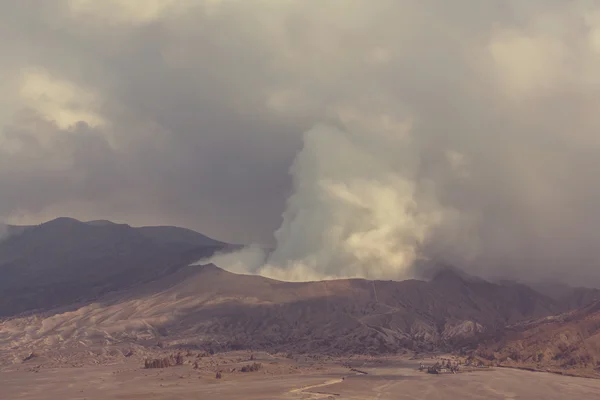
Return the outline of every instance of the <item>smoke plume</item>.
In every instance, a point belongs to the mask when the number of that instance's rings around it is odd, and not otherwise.
[[[281,227],[275,233],[276,245],[274,251],[268,256],[257,247],[247,248],[235,253],[218,255],[209,261],[233,272],[257,273],[272,278],[295,281],[356,277],[398,279],[411,277],[413,263],[423,255],[421,250],[432,229],[440,225],[444,217],[444,211],[437,203],[435,198],[416,182],[413,162],[410,157],[411,143],[410,136],[398,135],[392,136],[371,132],[348,132],[325,125],[318,125],[304,134],[304,148],[297,156],[290,170],[293,178],[294,192],[288,200]]]

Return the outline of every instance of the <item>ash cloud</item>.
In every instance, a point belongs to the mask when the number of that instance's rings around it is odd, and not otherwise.
[[[523,1],[352,1],[235,1],[159,2],[115,1],[95,2],[62,0],[50,3],[8,2],[0,3],[0,43],[5,61],[0,70],[0,214],[12,222],[34,223],[64,214],[84,219],[114,219],[139,224],[180,224],[230,242],[276,245],[266,262],[253,250],[250,269],[276,277],[297,270],[300,277],[360,276],[400,279],[414,274],[415,259],[456,265],[478,275],[526,279],[551,278],[578,284],[600,282],[598,243],[600,184],[599,96],[600,72],[600,7],[593,2],[541,0]]]

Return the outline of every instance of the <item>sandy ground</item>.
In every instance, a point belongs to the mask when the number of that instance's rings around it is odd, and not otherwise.
[[[419,362],[399,359],[366,363],[356,362],[366,374],[356,374],[335,361],[321,365],[318,369],[301,365],[291,373],[288,368],[294,362],[287,360],[276,361],[278,366],[287,362],[286,368],[272,369],[267,365],[264,370],[250,373],[224,373],[223,379],[217,381],[212,373],[195,370],[188,365],[156,370],[145,370],[136,362],[114,365],[42,369],[33,373],[30,368],[21,368],[0,372],[0,399],[23,400],[54,399],[59,400],[151,399],[164,400],[195,399],[252,400],[287,399],[468,399],[600,399],[600,380],[578,378],[508,369],[502,369],[443,375],[429,375],[415,370]]]

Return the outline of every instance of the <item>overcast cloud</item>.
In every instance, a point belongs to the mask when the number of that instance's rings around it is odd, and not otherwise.
[[[329,258],[336,247],[355,241],[382,241],[402,235],[401,245],[355,249],[349,255],[366,262],[379,253],[375,266],[396,250],[402,252],[401,269],[337,273],[326,266],[323,275],[363,275],[389,278],[421,255],[459,265],[486,275],[566,278],[576,283],[600,281],[600,211],[600,3],[593,1],[527,0],[443,1],[425,0],[101,0],[0,0],[0,218],[15,223],[39,222],[62,214],[82,219],[105,218],[137,224],[175,224],[189,227],[218,238],[240,243],[274,243],[273,232],[278,229],[282,249],[275,258],[280,264],[293,259],[338,263],[349,262],[347,257]],[[359,236],[338,232],[328,253],[305,240],[325,227],[320,213],[339,209],[340,202],[355,205],[326,220],[342,230],[359,228],[347,222],[357,206],[367,210],[400,207],[399,212],[369,214]],[[287,198],[294,193],[286,212],[287,221],[321,222],[310,229],[281,222]],[[325,200],[315,187],[324,183],[336,201]],[[395,221],[388,230],[371,228],[390,220]],[[293,164],[307,137],[307,147]],[[287,172],[295,164],[294,182]],[[367,198],[356,193],[381,193]]]

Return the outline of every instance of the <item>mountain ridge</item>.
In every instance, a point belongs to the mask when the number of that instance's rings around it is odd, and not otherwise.
[[[314,282],[284,282],[253,275],[240,275],[225,271],[213,265],[183,267],[164,278],[139,285],[136,289],[109,293],[97,302],[64,312],[28,318],[14,318],[4,323],[4,330],[13,332],[9,341],[32,351],[44,351],[37,346],[50,340],[58,340],[65,346],[85,342],[88,347],[107,342],[115,343],[131,341],[145,344],[160,341],[167,345],[208,346],[220,350],[243,349],[262,349],[273,351],[318,352],[332,354],[362,353],[367,354],[393,353],[409,349],[420,351],[453,348],[457,345],[470,343],[478,334],[526,317],[552,314],[552,306],[543,295],[534,301],[540,301],[539,309],[524,310],[524,316],[507,311],[513,308],[511,288],[500,300],[484,297],[491,287],[502,292],[502,287],[491,283],[484,290],[465,281],[466,292],[456,296],[450,287],[443,291],[443,282],[428,282],[417,280],[397,281],[372,281],[361,279],[348,279]],[[27,334],[22,333],[27,325]]]
[[[126,224],[89,224],[70,218],[58,218],[39,225],[24,228],[0,242],[0,316],[7,316],[38,309],[47,309],[86,299],[93,299],[105,293],[127,287],[141,281],[150,281],[169,273],[169,269],[182,267],[199,259],[227,249],[229,245],[186,230],[186,240],[172,240],[172,231],[180,232],[179,228],[153,229],[150,235],[147,230],[134,228]]]
[[[175,227],[133,227],[108,221],[81,222],[65,217],[23,230],[0,243],[0,362],[14,362],[17,353],[34,352],[62,359],[65,354],[88,354],[91,350],[105,352],[114,346],[134,345],[151,348],[159,343],[168,348],[194,347],[213,350],[260,349],[271,351],[333,354],[382,354],[408,351],[472,351],[486,341],[497,347],[498,353],[517,330],[526,331],[526,323],[549,320],[569,310],[594,304],[594,291],[563,291],[555,298],[518,282],[492,282],[467,274],[455,267],[438,266],[429,268],[429,280],[412,279],[403,281],[348,279],[307,282],[283,282],[255,275],[233,274],[213,265],[194,266],[195,261],[238,247],[210,239],[199,233]],[[565,304],[560,300],[568,295],[575,299]],[[558,325],[569,322],[554,320]]]

